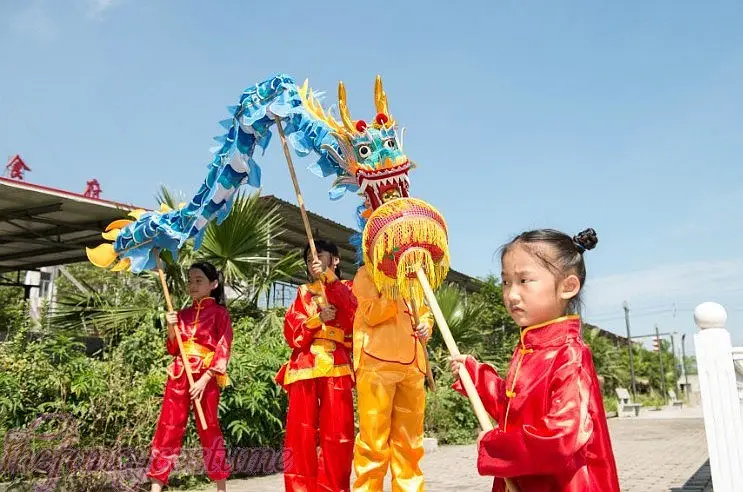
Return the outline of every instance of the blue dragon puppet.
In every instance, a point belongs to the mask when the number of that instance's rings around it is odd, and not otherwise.
[[[403,133],[390,113],[381,77],[377,77],[374,89],[375,117],[370,122],[352,119],[347,104],[346,91],[342,81],[338,87],[337,117],[320,105],[321,94],[312,92],[306,81],[301,87],[290,76],[279,74],[246,89],[241,95],[237,105],[228,107],[229,117],[219,123],[226,131],[214,139],[221,145],[212,149],[214,154],[204,182],[189,203],[177,210],[162,208],[157,211],[135,210],[130,214],[134,220],[117,220],[109,225],[102,236],[109,242],[87,250],[90,261],[100,267],[137,272],[154,268],[157,250],[168,250],[177,258],[178,251],[188,239],[195,239],[195,249],[199,247],[208,223],[214,220],[219,223],[229,214],[235,194],[243,183],[258,187],[261,181],[260,168],[254,158],[256,148],[264,149],[269,145],[274,125],[281,124],[289,143],[300,157],[315,152],[318,158],[309,168],[316,175],[335,178],[329,192],[330,200],[338,200],[349,192],[361,195],[365,201],[355,209],[361,233],[350,239],[359,253],[357,260],[373,266],[375,281],[381,289],[394,296],[401,292],[406,298],[411,286],[419,299],[423,296],[414,284],[405,285],[405,279],[412,280],[411,262],[423,266],[432,283],[438,285],[448,273],[448,255],[446,225],[442,216],[429,204],[409,197],[409,171],[414,167],[402,148]],[[385,227],[393,222],[404,227]]]

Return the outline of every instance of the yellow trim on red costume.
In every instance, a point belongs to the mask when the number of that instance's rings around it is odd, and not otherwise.
[[[318,330],[313,336],[314,339],[323,339],[332,341],[337,342],[343,344],[349,348],[351,347],[351,336],[346,336],[343,330],[335,328],[331,326],[323,325],[322,329]]]
[[[322,377],[337,377],[349,375],[352,375],[352,370],[348,364],[344,364],[342,365],[335,366],[329,371],[317,367],[294,370],[287,369],[284,379],[284,386],[300,380],[311,379]]]
[[[191,339],[189,339],[183,342],[183,348],[187,357],[199,357],[201,360],[203,369],[208,369],[211,365],[215,352],[210,350],[209,348],[199,344]],[[231,384],[229,378],[226,373],[224,374],[217,374],[215,378],[221,389]],[[178,375],[174,375],[168,367],[167,371],[169,376],[174,379],[177,379],[183,375],[184,370],[183,365]]]
[[[194,303],[196,307],[196,313],[194,322],[193,327],[193,332],[195,333],[198,326],[198,323],[200,312],[203,308],[202,304],[205,300],[210,299],[214,300],[214,298],[213,298],[209,296],[194,301]]]
[[[339,279],[338,278],[335,274],[335,272],[329,268],[322,274],[321,278],[325,284],[329,284],[334,282]]]
[[[320,318],[319,313],[312,316],[308,317],[306,321],[305,322],[306,327],[309,329],[315,329],[319,328],[323,326],[322,320]]]
[[[524,335],[529,331],[565,321],[569,320],[580,319],[580,316],[576,314],[567,315],[560,317],[541,323],[522,328],[521,333],[521,344],[524,345]]]

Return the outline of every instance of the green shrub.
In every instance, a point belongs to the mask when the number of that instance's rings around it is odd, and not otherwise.
[[[283,320],[283,312],[271,310],[260,324],[249,318],[244,318],[236,323],[229,373],[232,383],[223,393],[220,406],[220,419],[228,447],[237,448],[247,448],[267,446],[278,447],[282,444],[287,402],[285,391],[273,380],[281,365],[289,359],[290,351],[284,340],[282,332]]]
[[[662,408],[665,404],[663,397],[659,394],[655,392],[651,392],[650,394],[644,395],[638,395],[637,402],[643,405],[643,407],[650,409],[658,409]]]
[[[427,395],[425,421],[424,422],[425,432],[427,436],[436,438],[440,444],[462,444],[474,442],[478,432],[478,423],[470,404],[469,399],[452,389],[453,378],[450,372],[441,372],[437,378],[435,392],[428,391]]]
[[[617,411],[618,405],[617,399],[615,398],[604,396],[603,399],[604,408],[606,413],[609,414]]]
[[[85,357],[83,345],[67,333],[48,334],[37,340],[30,340],[25,323],[17,326],[11,339],[0,345],[0,430],[0,439],[4,444],[9,431],[28,431],[41,416],[54,413],[70,418],[75,423],[74,446],[79,449],[105,448],[109,449],[128,448],[136,450],[146,459],[160,410],[166,377],[165,369],[172,358],[165,351],[164,331],[157,318],[148,318],[148,322],[139,325],[122,338],[117,346],[107,348],[99,358]],[[228,449],[264,447],[281,447],[287,397],[273,379],[278,368],[288,359],[289,353],[281,329],[283,312],[272,311],[260,324],[248,317],[235,321],[232,355],[228,370],[233,384],[223,391],[219,409],[221,424]],[[102,473],[75,473],[62,467],[58,490],[106,490],[103,484],[111,478]],[[14,473],[0,462],[0,479],[27,480],[35,474],[29,469]],[[200,445],[192,419],[183,442],[184,448],[198,449]],[[174,485],[188,486],[203,482],[204,478],[174,475]],[[42,445],[44,440],[33,439],[32,446]]]

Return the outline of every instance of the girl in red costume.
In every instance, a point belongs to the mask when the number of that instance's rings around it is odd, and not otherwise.
[[[506,377],[502,379],[491,366],[477,362],[470,355],[452,358],[451,368],[456,378],[463,363],[471,376],[485,407],[498,424],[494,430],[481,433],[478,442],[478,470],[480,474],[496,476],[492,491],[506,491],[504,477],[510,478],[522,492],[619,492],[618,476],[611,445],[601,393],[590,350],[581,338],[581,320],[576,313],[580,305],[580,294],[586,275],[583,253],[595,247],[597,239],[594,229],[587,229],[574,237],[552,230],[539,230],[522,233],[504,247],[501,254],[504,305],[521,330],[521,342],[516,348]],[[464,394],[461,381],[457,381],[454,388]]]
[[[188,273],[188,290],[193,302],[191,306],[177,313],[173,312],[167,314],[168,328],[167,351],[175,357],[168,370],[168,380],[166,384],[163,404],[153,441],[150,463],[147,474],[152,480],[152,492],[160,492],[174,466],[180,452],[190,409],[194,400],[200,400],[207,426],[205,431],[195,418],[198,433],[202,446],[205,466],[208,477],[217,482],[217,492],[224,492],[230,471],[226,458],[224,443],[217,414],[221,387],[228,385],[226,371],[233,335],[230,316],[224,305],[224,292],[219,273],[212,264],[201,262],[191,266]],[[195,384],[190,390],[178,346],[174,329],[179,329],[185,350],[188,355]]]
[[[338,247],[329,242],[315,241],[319,260],[308,259],[309,247],[305,248],[304,257],[312,283],[300,286],[295,301],[286,314],[283,334],[292,350],[291,360],[281,368],[275,379],[288,391],[289,403],[286,427],[284,465],[285,490],[290,491],[312,492],[321,491],[346,492],[350,490],[350,478],[354,446],[353,377],[351,358],[351,347],[353,336],[353,324],[357,303],[351,289],[351,282],[340,280]]]

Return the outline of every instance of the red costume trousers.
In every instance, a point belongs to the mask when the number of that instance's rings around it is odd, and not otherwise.
[[[153,441],[147,476],[167,484],[169,476],[179,456],[188,418],[192,405],[187,377],[183,374],[177,379],[169,378],[166,385],[163,404]],[[214,481],[227,479],[231,471],[226,461],[226,454],[223,438],[218,419],[218,408],[220,393],[216,380],[212,378],[207,385],[201,400],[201,404],[207,426],[206,430],[202,429],[194,407],[195,423],[202,446],[205,469],[208,477]],[[194,374],[194,381],[198,380],[201,374]]]
[[[341,492],[350,492],[350,478],[353,455],[354,439],[353,398],[352,393],[353,381],[350,375],[337,377],[322,377],[296,381],[287,386],[289,401],[285,442],[284,467],[285,487],[287,491],[304,492],[326,491]]]

